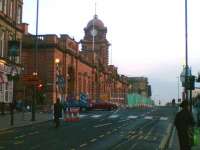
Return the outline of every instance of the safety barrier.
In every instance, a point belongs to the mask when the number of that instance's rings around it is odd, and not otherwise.
[[[80,108],[67,108],[65,112],[64,121],[67,122],[76,122],[80,121],[80,113],[79,115],[80,111]]]

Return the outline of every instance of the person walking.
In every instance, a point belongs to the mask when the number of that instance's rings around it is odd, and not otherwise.
[[[180,147],[180,150],[191,150],[192,142],[192,129],[195,123],[194,124],[194,120],[192,114],[189,110],[189,105],[188,101],[184,100],[180,105],[180,107],[183,109],[176,114],[174,123],[176,127],[178,135]]]
[[[54,120],[56,129],[58,126],[59,128],[60,123],[59,118],[61,117],[62,113],[62,107],[60,103],[60,99],[58,98],[57,97],[56,102],[54,105]]]

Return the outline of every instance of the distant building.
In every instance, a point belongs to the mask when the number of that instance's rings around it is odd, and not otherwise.
[[[151,97],[151,85],[148,84],[148,78],[144,77],[128,77],[129,89],[129,93],[137,93],[143,96],[147,97]]]

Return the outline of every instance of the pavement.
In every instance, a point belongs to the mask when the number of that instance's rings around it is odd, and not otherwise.
[[[19,127],[28,126],[33,124],[45,122],[51,120],[52,120],[53,116],[53,114],[52,113],[42,112],[36,112],[35,117],[35,121],[31,121],[32,114],[30,113],[32,112],[16,112],[15,110],[14,115],[14,125],[10,125],[10,123],[11,117],[9,112],[6,112],[5,115],[0,114],[0,131],[6,130]]]
[[[177,128],[173,127],[171,137],[169,140],[168,150],[179,150],[180,149],[179,144],[177,133],[176,129]],[[200,145],[196,146],[192,146],[192,149],[190,150],[200,150]]]

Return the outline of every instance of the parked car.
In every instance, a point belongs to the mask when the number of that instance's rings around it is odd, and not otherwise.
[[[98,101],[92,104],[92,109],[96,109],[109,110],[117,109],[117,105],[107,102],[103,101]]]

